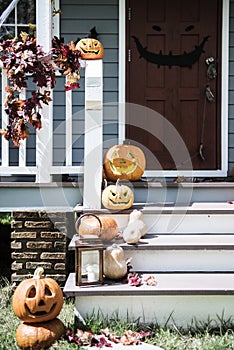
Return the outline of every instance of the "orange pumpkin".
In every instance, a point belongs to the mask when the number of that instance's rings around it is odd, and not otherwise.
[[[76,50],[78,50],[82,53],[81,54],[82,59],[91,60],[98,59],[102,59],[104,55],[104,48],[102,44],[99,40],[92,38],[82,38],[76,45]]]
[[[98,220],[92,215],[87,216],[89,217],[84,218],[81,221],[78,227],[78,221],[76,222],[76,226],[77,232],[80,236],[84,237],[87,235],[98,235],[100,232],[100,238],[103,240],[111,240],[115,238],[118,234],[118,225],[115,219],[111,217],[105,216],[100,216],[98,217],[101,223],[101,231],[100,228],[100,224]]]
[[[65,327],[63,323],[57,318],[43,323],[39,323],[31,324],[23,323],[19,325],[16,331],[16,341],[19,347],[26,350],[30,349],[33,350],[37,350],[41,349],[48,348],[56,341],[60,339],[65,333]]]
[[[134,200],[134,194],[132,190],[126,185],[121,185],[120,186],[119,181],[118,179],[115,185],[110,185],[105,188],[102,193],[102,203],[105,208],[113,210],[122,210],[130,208],[133,204]]]
[[[13,310],[17,317],[18,317],[23,321],[28,323],[32,323],[43,322],[54,319],[60,312],[63,305],[63,294],[61,289],[58,284],[54,279],[50,278],[41,278],[41,276],[44,271],[42,267],[36,269],[33,277],[25,280],[20,283],[17,287],[13,295],[12,304]]]
[[[131,181],[135,181],[141,178],[143,174],[145,169],[146,163],[145,157],[143,151],[139,147],[132,145],[123,144],[119,145],[115,145],[109,148],[106,152],[104,158],[104,169],[107,179],[114,181],[118,179],[125,179]]]

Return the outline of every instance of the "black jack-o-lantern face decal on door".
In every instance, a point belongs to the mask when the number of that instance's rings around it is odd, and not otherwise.
[[[198,46],[196,46],[194,50],[190,52],[185,52],[182,54],[174,55],[170,52],[168,55],[162,54],[161,50],[158,54],[148,51],[146,47],[143,47],[143,46],[140,41],[136,36],[132,36],[135,42],[138,51],[140,55],[140,59],[141,57],[143,58],[149,62],[156,64],[158,67],[163,66],[167,66],[171,68],[172,66],[189,67],[191,68],[192,66],[199,58],[204,51],[204,46],[209,37],[210,36],[206,36]]]

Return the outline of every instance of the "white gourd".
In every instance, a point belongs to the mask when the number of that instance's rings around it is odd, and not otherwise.
[[[147,227],[141,218],[142,218],[142,214],[140,210],[139,212],[137,209],[133,210],[129,217],[129,222],[126,228],[124,229],[123,234],[123,238],[126,243],[131,244],[135,244],[139,242],[140,238],[144,236],[145,235],[147,231]]]

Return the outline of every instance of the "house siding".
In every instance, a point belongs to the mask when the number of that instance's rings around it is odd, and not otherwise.
[[[118,19],[119,12],[118,5],[118,0],[60,0],[60,6],[62,13],[60,27],[60,31],[65,43],[78,38],[86,37],[92,27],[96,26],[99,37],[105,48],[104,63],[104,129],[104,149],[117,142],[118,138],[118,109],[117,105],[118,99]],[[54,91],[54,118],[53,122],[54,136],[53,144],[54,148],[53,157],[53,165],[64,165],[65,161],[65,108],[64,77],[57,77],[57,84]],[[229,91],[228,126],[228,174],[231,175],[234,164],[234,0],[230,0],[229,55]],[[84,148],[84,72],[81,72],[80,89],[73,91],[73,165],[79,165],[83,162]],[[27,157],[27,165],[35,165],[35,133],[32,129],[32,136],[27,141],[28,154]],[[10,147],[10,165],[17,165],[18,149],[12,146]]]
[[[104,132],[103,138],[104,150],[117,141],[118,137],[118,108],[116,103],[118,102],[118,0],[104,1],[105,0],[91,1],[61,0],[60,6],[62,11],[61,22],[61,37],[63,37],[65,43],[76,40],[79,38],[83,38],[88,36],[91,28],[95,27],[99,35],[98,38],[102,43],[105,49],[103,61],[104,88],[103,95],[103,100],[104,106],[103,110]],[[73,93],[73,152],[74,156],[73,161],[73,165],[78,165],[83,161],[84,149],[83,150],[84,140],[83,134],[84,128],[84,71],[81,72],[80,88]],[[62,114],[56,114],[54,121],[58,128],[61,124]],[[60,113],[64,113],[61,107],[61,99],[57,96],[55,102],[55,108],[58,108],[60,104]],[[55,148],[55,156],[54,160],[56,161],[56,154],[59,148]],[[63,88],[61,85],[60,93],[62,94]],[[65,148],[59,150],[65,153]],[[63,136],[60,133],[60,138]],[[59,104],[56,104],[57,100]]]

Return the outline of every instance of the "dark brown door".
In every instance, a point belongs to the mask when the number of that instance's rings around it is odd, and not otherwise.
[[[161,115],[162,119],[154,118],[155,113],[142,112],[138,113],[132,108],[126,108],[126,138],[143,146],[144,149],[149,151],[147,157],[147,169],[186,169],[188,159],[181,159],[177,165],[170,149],[167,145],[170,137],[167,133],[167,121],[172,125],[182,138],[192,163],[193,169],[200,170],[204,169],[211,170],[220,169],[221,159],[220,140],[221,118],[220,114],[221,48],[221,34],[222,0],[127,0],[127,65],[126,96],[127,102],[147,107]],[[148,130],[144,130],[137,122],[137,118],[142,118]],[[150,132],[150,125],[154,126],[157,122],[157,136]],[[210,56],[215,60],[206,61]]]

